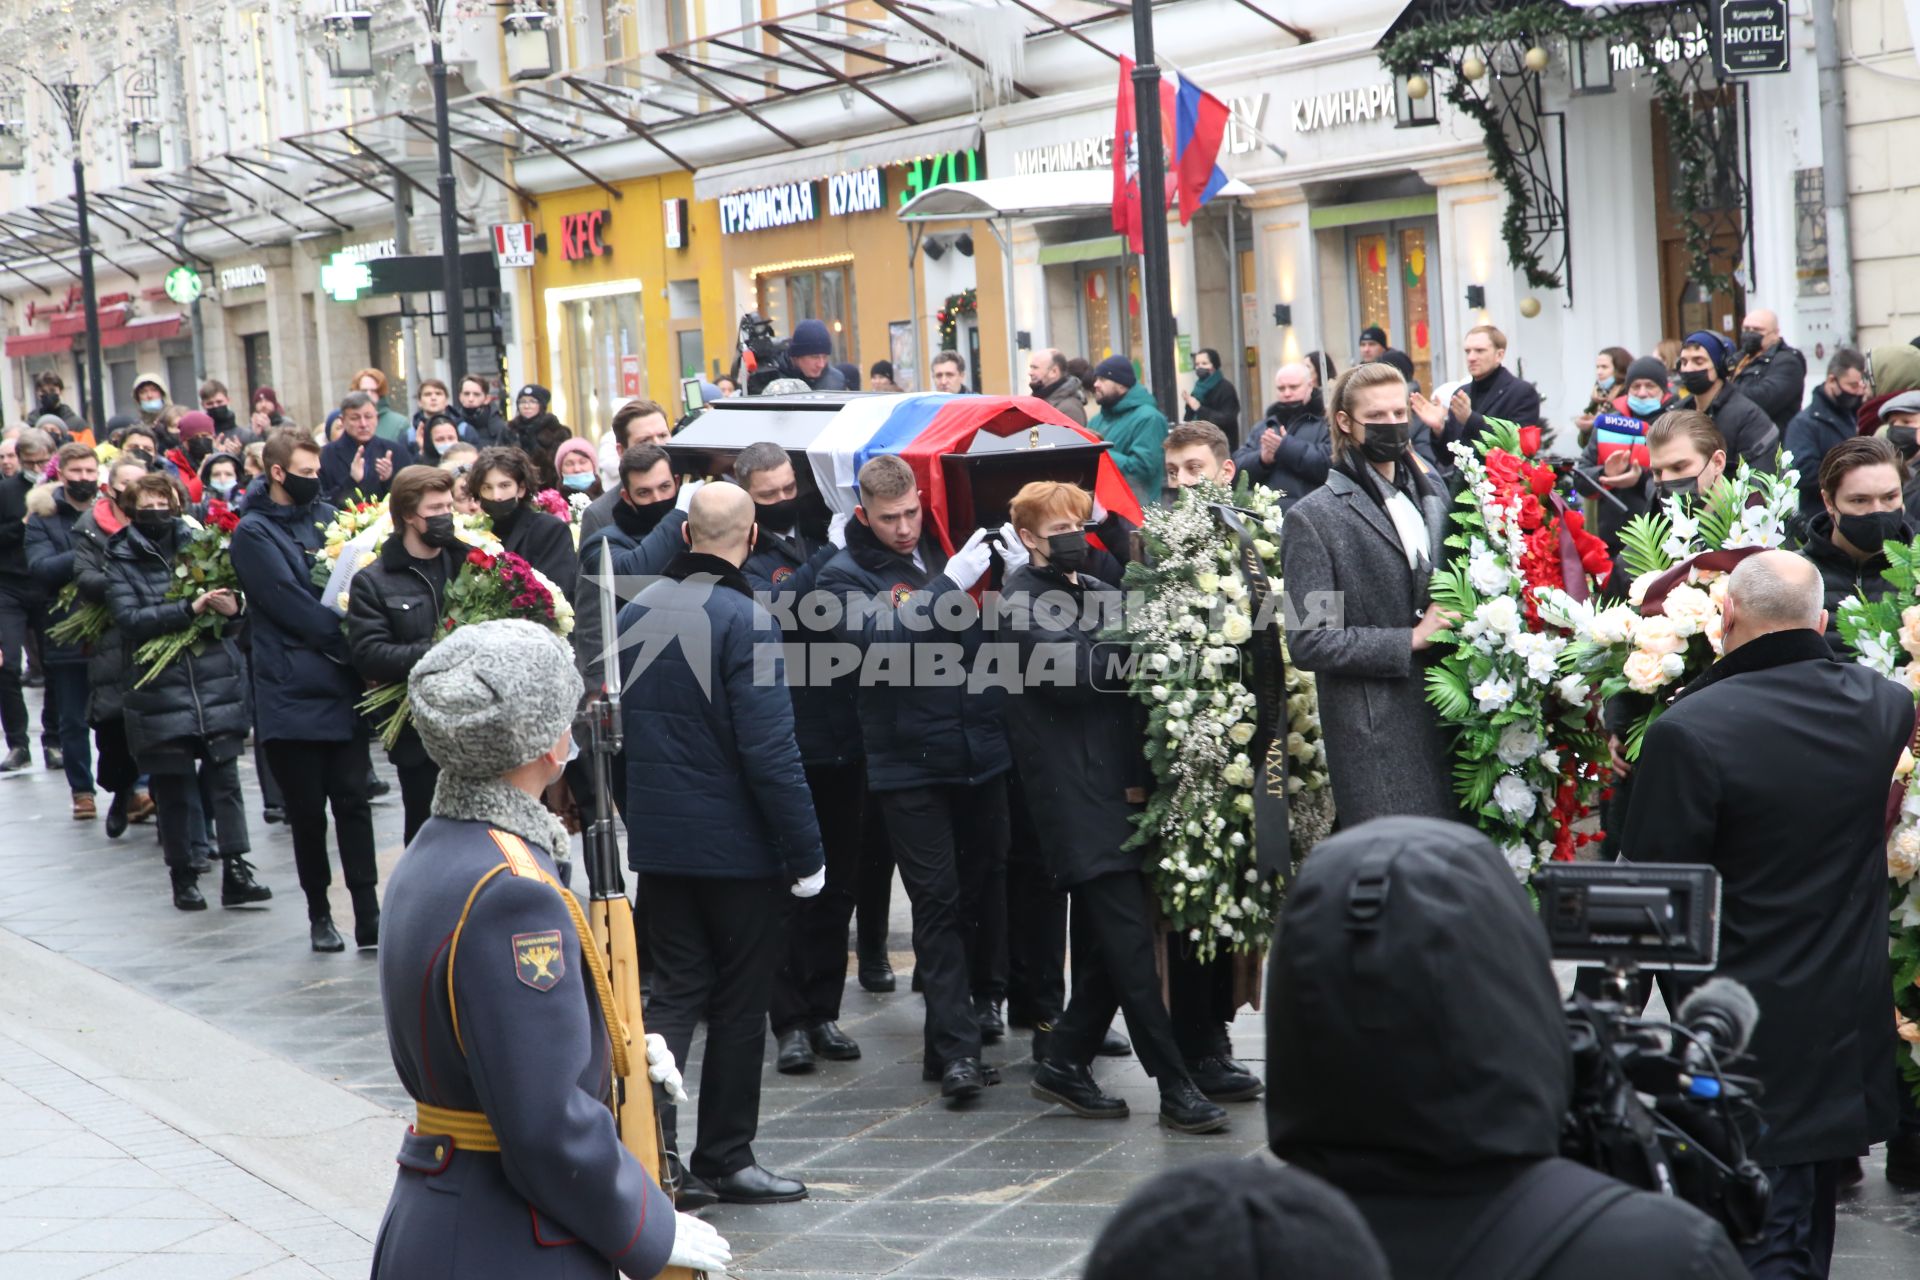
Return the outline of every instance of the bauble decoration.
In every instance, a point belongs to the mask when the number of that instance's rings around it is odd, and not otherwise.
[[[1486,63],[1477,55],[1469,54],[1462,61],[1460,65],[1461,75],[1469,81],[1476,81],[1482,78],[1486,73]]]
[[[1547,50],[1539,46],[1533,46],[1526,50],[1523,57],[1523,62],[1526,69],[1531,72],[1538,73],[1543,72],[1548,68],[1550,60]]]
[[[1525,318],[1530,319],[1537,317],[1542,309],[1540,301],[1535,297],[1529,295],[1520,299],[1517,308],[1520,315]]]
[[[1409,99],[1417,101],[1425,99],[1429,94],[1431,87],[1426,75],[1416,73],[1408,77],[1406,83],[1406,94]]]

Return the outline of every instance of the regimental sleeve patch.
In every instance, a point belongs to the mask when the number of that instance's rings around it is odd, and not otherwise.
[[[794,571],[791,566],[779,566],[773,570],[770,576],[771,582],[776,585],[781,584],[791,577]]]
[[[516,975],[520,982],[538,991],[546,992],[557,985],[565,973],[565,955],[560,930],[512,935],[512,944]]]
[[[905,583],[896,583],[889,588],[891,604],[896,610],[902,607],[912,598],[914,588]]]

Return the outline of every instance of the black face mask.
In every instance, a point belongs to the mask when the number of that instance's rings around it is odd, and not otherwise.
[[[1657,481],[1656,487],[1660,495],[1667,498],[1697,496],[1699,492],[1699,476]]]
[[[520,498],[513,499],[482,499],[481,506],[496,531],[504,532],[516,522],[523,508]]]
[[[1856,416],[1865,398],[1860,394],[1836,393],[1829,397],[1831,402],[1836,409],[1850,417]]]
[[[43,410],[51,412],[60,404],[60,396],[58,392],[44,392],[39,395],[38,404]]]
[[[1705,393],[1714,385],[1714,373],[1710,370],[1690,370],[1679,373],[1679,381],[1688,392],[1696,397]]]
[[[135,527],[150,538],[163,534],[171,528],[174,518],[171,512],[165,510],[149,509],[136,510],[132,517]]]
[[[1064,573],[1075,573],[1084,567],[1089,548],[1086,532],[1077,530],[1048,536],[1048,565]]]
[[[1411,438],[1411,421],[1394,423],[1373,423],[1364,425],[1365,435],[1361,443],[1361,452],[1370,462],[1381,463],[1397,460],[1406,450]]]
[[[1904,513],[1899,510],[1858,514],[1841,514],[1835,523],[1838,533],[1857,549],[1870,555],[1879,552],[1887,541],[1898,539],[1904,523]]]
[[[320,482],[317,476],[305,476],[288,474],[281,483],[294,506],[306,506],[318,497],[320,490]]]
[[[777,533],[784,533],[794,528],[799,502],[797,496],[768,503],[758,504],[756,510],[756,523],[762,527]]]
[[[213,420],[218,431],[228,432],[234,429],[235,423],[235,416],[230,406],[223,405],[205,411]]]
[[[185,450],[190,460],[197,464],[204,461],[212,452],[212,438],[205,436],[197,436],[188,440],[185,445]]]
[[[68,481],[63,486],[65,495],[69,500],[79,503],[85,503],[91,501],[97,494],[98,490],[97,481]]]
[[[1887,437],[1889,441],[1903,457],[1911,458],[1920,444],[1920,429],[1909,426],[1887,428]]]
[[[1312,413],[1312,402],[1310,400],[1297,403],[1275,402],[1272,409],[1271,417],[1281,426],[1290,428],[1300,419]]]
[[[1757,354],[1762,350],[1763,342],[1763,336],[1758,330],[1742,330],[1740,335],[1741,339],[1740,347],[1743,353],[1750,354]]]
[[[444,548],[452,545],[459,539],[452,513],[424,517],[425,527],[420,535],[421,541],[434,548]]]
[[[632,539],[642,539],[653,530],[674,506],[673,500],[663,500],[636,505],[624,500],[614,504],[613,513],[615,524]]]

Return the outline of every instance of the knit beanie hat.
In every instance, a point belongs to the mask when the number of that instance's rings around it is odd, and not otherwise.
[[[182,442],[200,435],[212,436],[215,429],[214,421],[208,413],[200,410],[193,410],[181,415],[175,427],[176,433]]]
[[[1137,382],[1137,376],[1130,360],[1123,355],[1113,355],[1102,360],[1093,368],[1093,378],[1098,379],[1106,379],[1127,388],[1133,388]]]
[[[521,387],[515,397],[516,402],[523,398],[532,398],[537,401],[541,412],[546,412],[550,405],[552,394],[548,388],[537,384],[528,384]]]
[[[788,343],[787,354],[791,357],[830,355],[832,351],[831,337],[825,324],[817,319],[807,319],[801,321],[795,328]]]
[[[550,750],[571,723],[584,688],[567,643],[545,628],[525,620],[499,620],[461,626],[429,650],[409,674],[408,685],[413,721],[430,756],[446,774],[472,778],[496,778]]]
[[[1724,377],[1727,370],[1727,362],[1732,352],[1731,346],[1725,338],[1719,334],[1709,331],[1698,331],[1685,335],[1682,346],[1699,346],[1707,352],[1716,372]]]
[[[575,436],[568,439],[557,447],[553,456],[553,469],[558,473],[565,458],[573,454],[581,454],[597,466],[597,453],[593,444],[584,438]]]
[[[1626,386],[1620,389],[1623,391],[1637,381],[1645,380],[1652,381],[1664,389],[1669,385],[1671,373],[1665,363],[1658,356],[1646,355],[1634,359],[1629,365],[1626,376]]]
[[[1215,1159],[1164,1173],[1143,1184],[1119,1209],[1095,1242],[1083,1280],[1261,1280],[1389,1280],[1389,1265],[1365,1221],[1346,1196],[1322,1180],[1297,1168],[1275,1166],[1264,1159]]]

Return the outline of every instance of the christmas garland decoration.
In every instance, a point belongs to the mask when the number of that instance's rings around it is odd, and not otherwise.
[[[1713,141],[1698,124],[1687,86],[1655,55],[1654,44],[1664,34],[1654,25],[1672,22],[1673,10],[1610,12],[1536,3],[1503,12],[1442,20],[1410,28],[1379,47],[1380,63],[1397,76],[1425,75],[1432,68],[1445,67],[1452,75],[1443,91],[1447,101],[1482,128],[1490,167],[1508,198],[1501,231],[1509,262],[1533,288],[1559,288],[1561,281],[1532,246],[1528,224],[1534,212],[1520,162],[1492,105],[1469,88],[1454,52],[1524,42],[1530,53],[1552,37],[1630,45],[1638,50],[1666,120],[1670,145],[1677,159],[1679,181],[1672,197],[1681,216],[1692,281],[1713,291],[1730,291],[1736,286],[1731,274],[1715,270],[1712,234],[1701,215],[1711,213]],[[1536,70],[1525,69],[1515,74],[1536,75]],[[1487,67],[1481,75],[1499,74]]]
[[[969,288],[960,293],[948,296],[935,317],[939,332],[941,350],[957,350],[957,332],[960,319],[977,316],[977,289]]]

